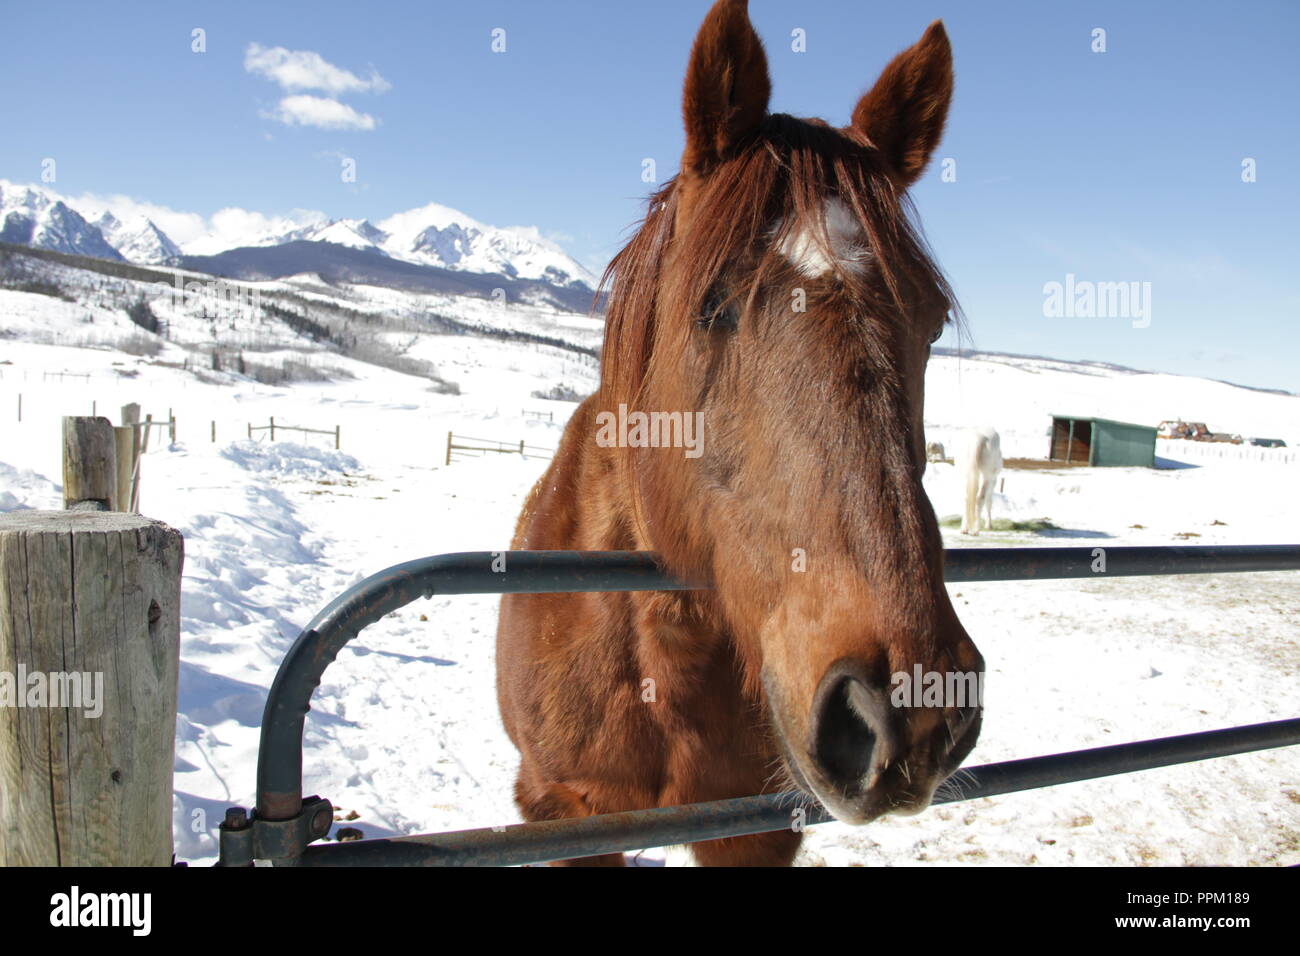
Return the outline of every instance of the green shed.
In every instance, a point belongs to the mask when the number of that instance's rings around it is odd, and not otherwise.
[[[1099,418],[1053,415],[1049,459],[1098,466],[1139,466],[1154,467],[1157,428]]]

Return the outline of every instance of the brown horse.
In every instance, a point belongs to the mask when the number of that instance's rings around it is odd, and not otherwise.
[[[862,823],[889,811],[918,812],[973,746],[981,717],[977,703],[895,695],[900,674],[976,675],[984,665],[946,596],[938,523],[924,493],[923,379],[930,348],[954,306],[948,288],[912,224],[905,189],[920,176],[941,136],[952,91],[951,53],[941,22],[891,62],[844,128],[767,112],[770,88],[765,55],[742,0],[718,0],[694,43],[684,91],[686,146],[679,174],[653,196],[641,229],[612,262],[600,390],[575,410],[552,465],[531,492],[516,528],[515,549],[653,550],[675,575],[708,587],[697,591],[506,596],[502,601],[497,648],[498,694],[504,725],[522,755],[515,796],[525,818],[534,822],[801,788],[845,822]],[[792,830],[694,844],[696,862],[717,865],[788,865],[801,838]],[[618,853],[577,863],[622,864]]]

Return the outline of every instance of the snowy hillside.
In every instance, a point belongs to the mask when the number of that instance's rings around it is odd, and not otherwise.
[[[440,341],[459,336],[528,342],[565,351],[593,364],[600,337],[599,324],[541,302],[412,292],[326,282],[311,274],[263,282],[220,282],[211,276],[167,267],[149,268],[0,246],[0,325],[11,338],[131,352],[164,365],[190,369],[206,380],[228,382],[232,371],[265,383],[353,379],[357,363],[368,363],[424,376],[429,387],[455,388],[439,375],[434,359],[415,359],[413,352],[429,353],[421,344],[430,335]]]
[[[217,824],[228,804],[252,805],[260,712],[278,662],[302,626],[345,587],[390,565],[429,553],[506,548],[521,502],[547,462],[505,454],[444,464],[447,432],[553,449],[574,404],[533,397],[560,383],[582,394],[595,388],[599,323],[553,308],[322,282],[312,275],[256,284],[261,304],[208,317],[193,303],[148,299],[166,337],[144,330],[125,310],[149,289],[146,274],[107,275],[43,259],[39,272],[0,290],[0,510],[60,506],[59,416],[116,412],[129,401],[156,417],[177,416],[177,441],[154,446],[142,460],[142,510],[185,534],[180,695],[175,772],[175,839],[180,859],[212,862]],[[954,603],[989,664],[987,715],[970,765],[1300,715],[1300,572],[1252,575],[954,586]],[[496,717],[493,663],[496,598],[464,595],[417,602],[367,630],[342,653],[316,693],[305,736],[305,792],[323,794],[368,837],[515,822],[511,791],[517,758]],[[956,804],[855,829],[834,823],[810,829],[801,864],[1300,864],[1300,779],[1295,751],[1280,750],[1024,794]],[[1296,542],[1294,493],[1300,466],[1215,461],[1186,467],[1006,471],[994,518],[1048,518],[1056,530],[995,532],[968,540],[945,527],[947,546]],[[935,357],[926,380],[929,437],[950,441],[960,427],[990,421],[1002,431],[1007,455],[1043,455],[1049,411],[1148,422],[1179,416],[1219,428],[1300,442],[1300,399],[1193,379],[1053,361],[974,355]],[[924,483],[941,517],[960,510],[953,466],[933,464]],[[341,430],[341,451],[323,434],[273,443],[246,435],[274,415],[278,424]]]
[[[1051,414],[1099,417],[1154,426],[1165,420],[1204,421],[1215,431],[1284,439],[1292,449],[1300,445],[1300,398],[1197,378],[1087,363],[1001,355],[973,354],[967,362],[949,353],[933,360],[927,382],[927,434],[939,442],[971,421],[985,421],[999,426],[1004,454],[1027,457],[1044,457],[1048,451],[1047,427]]]

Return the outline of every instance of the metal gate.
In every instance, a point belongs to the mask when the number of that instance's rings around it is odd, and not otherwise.
[[[521,551],[456,553],[429,557],[391,567],[353,586],[319,613],[296,640],[280,666],[265,705],[258,759],[256,808],[251,815],[242,807],[230,807],[220,828],[220,866],[250,865],[256,860],[279,865],[512,865],[542,862],[785,829],[795,820],[811,825],[833,819],[802,793],[772,794],[574,819],[387,839],[311,845],[329,832],[334,810],[328,799],[302,796],[302,733],[312,693],[341,649],[365,627],[421,597],[456,594],[596,592],[693,589],[668,575],[650,552]],[[970,548],[950,550],[944,555],[947,582],[970,582],[1300,570],[1300,545],[1233,546],[1049,548]],[[1284,720],[962,769],[961,796],[936,797],[935,803],[973,799],[1300,743],[1300,718]]]

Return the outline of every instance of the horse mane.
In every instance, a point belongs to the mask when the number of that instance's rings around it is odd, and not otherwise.
[[[701,180],[692,201],[692,227],[682,236],[674,228],[682,187],[680,174],[649,197],[647,212],[634,236],[606,267],[599,289],[609,290],[601,362],[601,402],[607,409],[625,401],[634,407],[655,360],[656,315],[672,316],[676,336],[687,337],[706,299],[724,275],[738,284],[731,291],[734,298],[750,298],[790,265],[775,250],[793,227],[808,227],[830,261],[836,262],[825,220],[825,199],[835,196],[853,213],[868,240],[874,269],[884,281],[883,301],[874,301],[873,315],[905,316],[908,288],[938,290],[951,312],[950,322],[962,326],[961,310],[916,221],[914,206],[874,146],[854,128],[836,129],[821,121],[771,113],[732,158]],[[868,301],[880,299],[855,272],[836,265],[839,279]],[[665,287],[662,273],[670,252],[693,265]]]

